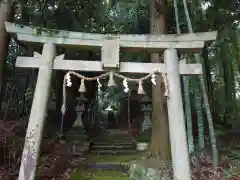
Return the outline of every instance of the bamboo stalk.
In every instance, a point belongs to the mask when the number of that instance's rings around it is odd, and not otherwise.
[[[203,75],[199,75],[200,85],[203,95],[204,108],[205,108],[206,113],[209,126],[209,130],[210,138],[212,146],[213,162],[213,167],[216,168],[218,164],[218,151],[216,145],[216,141],[214,129],[212,118],[212,114],[211,113],[209,104],[207,94],[204,80]],[[190,18],[186,0],[183,0],[184,10],[187,22],[189,33],[193,33],[193,30],[191,20]],[[194,59],[195,57],[196,62],[200,62],[200,58],[199,58],[198,54],[194,54]]]
[[[192,124],[191,107],[189,91],[189,77],[185,76],[184,78],[183,76],[184,92],[184,96],[185,104],[184,102],[185,110],[185,116],[187,124],[187,133],[188,147],[189,153],[192,153],[194,150],[194,142],[192,130]],[[175,15],[176,24],[177,34],[181,34],[181,31],[179,21],[177,2],[177,0],[175,0],[173,1],[174,5]]]

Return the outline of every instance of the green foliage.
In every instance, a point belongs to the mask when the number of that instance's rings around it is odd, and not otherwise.
[[[113,110],[115,113],[119,112],[120,105],[120,101],[126,96],[122,89],[123,88],[111,87],[106,87],[105,90],[98,91],[98,111],[101,112],[107,112],[104,110],[110,106]]]

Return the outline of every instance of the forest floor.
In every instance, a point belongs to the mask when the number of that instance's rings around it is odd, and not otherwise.
[[[41,149],[41,160],[38,168],[37,179],[42,180],[52,180],[53,178],[56,180],[75,180],[79,179],[84,180],[98,180],[102,179],[106,180],[117,179],[128,180],[128,177],[125,172],[92,169],[86,168],[85,163],[86,161],[91,162],[129,162],[143,155],[137,154],[120,156],[98,155],[90,155],[82,157],[78,157],[70,155],[66,144],[61,144],[59,140],[55,139],[44,139]],[[0,180],[10,180],[17,179],[20,165],[23,146],[24,145],[25,129],[20,123],[12,122],[6,122],[0,121]],[[240,180],[240,150],[234,150],[235,156],[231,158],[229,151],[221,155],[219,166],[216,171],[212,170],[211,154],[206,151],[202,151],[191,155],[191,159],[192,175],[193,179],[204,179],[209,180],[214,179],[225,180],[229,179],[234,180]],[[234,138],[225,137],[228,141]],[[231,149],[229,144],[224,147],[230,147],[227,149]],[[239,140],[239,136],[235,138]]]

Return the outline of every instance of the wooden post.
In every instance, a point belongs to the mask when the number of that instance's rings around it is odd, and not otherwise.
[[[51,80],[52,75],[53,61],[55,57],[56,50],[54,44],[44,44],[43,49],[42,56],[38,57],[44,62],[39,69],[38,77],[34,95],[30,116],[26,135],[24,147],[19,175],[18,180],[34,180],[35,178],[37,162],[39,157],[41,141],[42,139],[42,134],[44,125],[44,121],[46,113],[50,86]]]
[[[190,168],[189,161],[189,157],[186,138],[186,134],[184,117],[183,104],[182,100],[180,80],[179,67],[178,58],[176,49],[167,49],[164,53],[164,58],[166,65],[167,71],[168,85],[169,91],[168,106],[169,128],[171,144],[172,162],[173,165],[174,179],[179,180],[191,180]]]

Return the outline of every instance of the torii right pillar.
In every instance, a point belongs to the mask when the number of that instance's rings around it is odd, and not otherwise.
[[[172,162],[173,168],[174,180],[191,180],[191,176],[189,159],[189,155],[187,145],[187,141],[185,124],[184,117],[183,103],[182,99],[180,79],[179,66],[177,51],[176,49],[167,49],[164,53],[164,60],[166,65],[167,73],[169,96],[167,101],[168,109],[169,127],[171,146]]]

